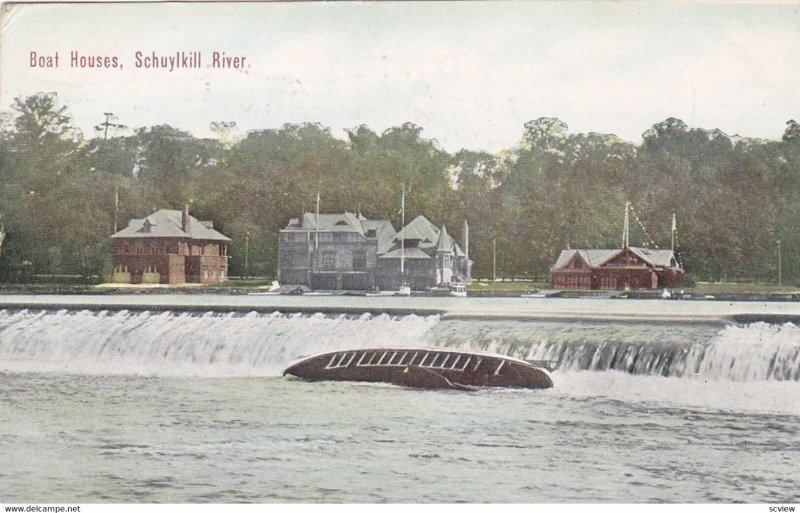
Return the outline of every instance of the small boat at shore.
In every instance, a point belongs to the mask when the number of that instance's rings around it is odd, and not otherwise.
[[[552,362],[532,362],[495,354],[454,350],[422,348],[372,348],[329,352],[304,359],[288,367],[283,374],[314,381],[328,380],[343,381],[379,382],[411,387],[437,389],[475,390],[500,387],[542,389],[554,386],[550,374]]]

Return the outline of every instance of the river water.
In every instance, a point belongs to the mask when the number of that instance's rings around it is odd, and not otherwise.
[[[25,308],[5,306],[0,315],[0,499],[13,502],[553,502],[800,502],[800,329],[796,324],[547,320],[496,318],[451,318],[441,315],[221,312],[210,311]],[[489,350],[524,358],[558,360],[553,390],[425,391],[378,384],[309,383],[280,374],[295,359],[328,350],[373,346],[426,346]]]

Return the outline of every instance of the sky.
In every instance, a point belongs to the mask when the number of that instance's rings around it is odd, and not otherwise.
[[[575,2],[444,2],[36,4],[5,5],[0,36],[0,110],[9,111],[14,98],[53,90],[87,137],[97,136],[93,127],[104,120],[103,112],[112,112],[120,123],[132,128],[168,124],[202,137],[211,136],[210,122],[236,121],[240,137],[250,130],[276,128],[286,123],[317,122],[332,129],[335,136],[345,138],[344,130],[364,124],[378,132],[409,121],[423,127],[423,134],[451,153],[463,148],[494,152],[517,145],[527,121],[541,117],[557,117],[567,124],[571,133],[612,133],[637,144],[645,130],[668,117],[678,117],[693,127],[718,128],[729,134],[779,140],[789,119],[800,119],[800,3],[597,2]],[[169,56],[181,51],[202,53],[201,69],[137,69],[135,54]],[[70,67],[69,55],[116,57],[122,68],[106,69]],[[246,58],[240,69],[209,68],[213,51]],[[38,57],[60,56],[58,68],[31,67],[31,51]]]

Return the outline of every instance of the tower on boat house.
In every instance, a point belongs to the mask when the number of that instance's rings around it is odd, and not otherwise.
[[[330,214],[303,213],[300,217],[291,219],[285,229],[281,230],[279,248],[279,282],[283,285],[305,285],[316,290],[368,290],[373,289],[394,290],[406,284],[416,291],[468,282],[470,278],[470,263],[466,252],[447,232],[445,227],[438,228],[423,216],[419,216],[397,232],[388,219],[371,220],[360,214],[346,212]]]
[[[198,220],[190,215],[187,207],[183,210],[160,210],[144,218],[130,220],[129,225],[111,236],[113,252],[112,262],[114,270],[113,281],[119,283],[152,283],[169,284],[192,283],[219,283],[227,280],[228,247],[230,239],[213,228],[213,222]]]

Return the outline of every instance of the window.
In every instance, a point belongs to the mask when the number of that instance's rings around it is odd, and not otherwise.
[[[326,251],[321,254],[321,267],[324,269],[335,269],[336,265],[336,253],[331,251]]]
[[[333,242],[333,234],[331,233],[320,233],[318,234],[319,240],[319,242],[324,243],[329,243]]]
[[[354,270],[365,270],[367,267],[366,259],[366,255],[365,251],[354,251],[352,254],[352,266]]]
[[[347,234],[342,232],[338,232],[333,234],[333,238],[334,242],[338,243],[342,243],[347,241],[347,237],[346,239]]]

